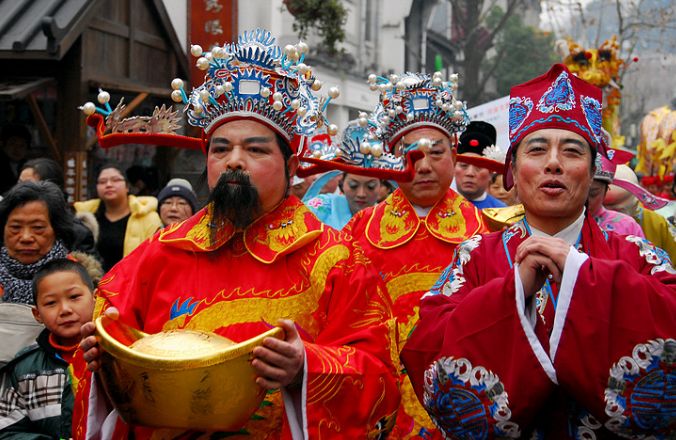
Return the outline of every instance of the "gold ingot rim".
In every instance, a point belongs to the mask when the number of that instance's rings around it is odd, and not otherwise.
[[[525,210],[523,204],[517,204],[499,208],[485,208],[481,210],[484,219],[490,225],[492,231],[498,231],[505,227],[508,227],[520,221],[525,215]]]
[[[222,348],[212,354],[206,355],[202,354],[189,356],[169,358],[142,352],[133,349],[119,341],[106,330],[106,326],[117,325],[132,338],[137,340],[150,335],[125,324],[102,315],[95,320],[97,338],[101,347],[109,354],[119,361],[139,367],[152,367],[159,370],[182,370],[188,368],[199,368],[213,366],[249,353],[257,346],[260,346],[265,338],[271,337],[284,340],[284,330],[280,327],[275,327],[257,336],[239,343],[235,343],[229,347]]]

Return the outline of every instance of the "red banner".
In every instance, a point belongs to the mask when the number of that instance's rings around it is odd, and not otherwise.
[[[193,86],[200,85],[204,77],[204,72],[195,67],[196,58],[190,54],[190,45],[198,44],[206,51],[216,44],[220,46],[227,42],[232,42],[237,36],[237,0],[188,0],[188,55],[191,68],[189,80]]]

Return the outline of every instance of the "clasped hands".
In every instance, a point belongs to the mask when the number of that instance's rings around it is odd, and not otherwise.
[[[571,246],[565,241],[560,238],[531,236],[518,246],[514,260],[515,263],[519,265],[518,268],[524,291],[525,299],[529,298],[542,287],[547,278],[560,285],[566,260],[570,251]]]

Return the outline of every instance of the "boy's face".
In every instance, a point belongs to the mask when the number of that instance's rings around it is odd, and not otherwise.
[[[37,321],[43,323],[61,345],[72,345],[78,343],[80,339],[80,327],[92,318],[94,306],[94,296],[77,272],[70,271],[54,272],[41,279],[37,286],[37,304],[33,311],[34,316]]]

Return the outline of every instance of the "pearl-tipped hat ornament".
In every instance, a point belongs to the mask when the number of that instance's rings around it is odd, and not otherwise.
[[[110,95],[102,90],[98,96],[99,107],[90,101],[79,108],[88,116],[88,124],[96,129],[100,144],[103,148],[128,143],[152,144],[206,150],[209,138],[216,128],[227,122],[242,119],[250,119],[263,123],[287,141],[294,152],[302,157],[307,137],[324,125],[331,126],[324,114],[330,100],[338,95],[338,88],[331,88],[328,97],[320,97],[317,93],[323,85],[313,76],[311,67],[303,63],[309,47],[303,42],[281,48],[275,44],[275,39],[267,30],[257,29],[241,33],[236,43],[215,46],[207,51],[195,44],[191,48],[191,54],[196,57],[196,66],[205,73],[204,82],[187,93],[183,80],[176,78],[171,83],[171,99],[181,105],[189,124],[202,129],[202,138],[183,136],[175,133],[180,126],[178,112],[164,107],[158,109],[149,117],[121,118],[125,108],[121,102],[114,110],[109,106]]]
[[[386,78],[372,74],[367,78],[371,89],[380,92],[380,100],[372,116],[377,126],[376,131],[379,138],[393,146],[405,135],[416,128],[427,127],[432,127],[441,131],[450,138],[463,131],[469,122],[469,117],[464,103],[456,98],[458,83],[458,74],[453,74],[445,81],[440,72],[436,72],[432,75],[408,72],[400,76],[392,75]]]

